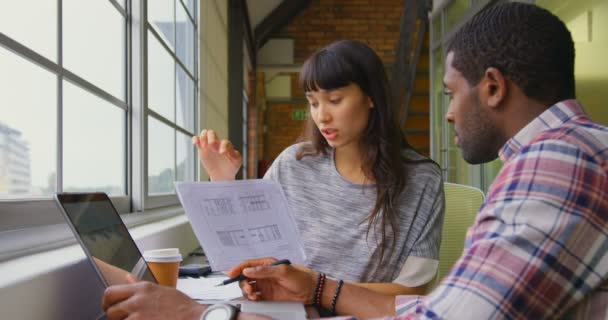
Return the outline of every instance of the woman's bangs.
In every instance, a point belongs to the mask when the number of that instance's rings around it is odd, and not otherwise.
[[[317,53],[305,63],[300,73],[300,85],[305,92],[324,90],[330,90],[340,88],[346,86],[355,81],[355,76],[351,65],[347,64],[344,60],[339,59],[332,51],[324,50]]]

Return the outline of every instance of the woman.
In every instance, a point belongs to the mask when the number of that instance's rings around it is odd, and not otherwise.
[[[389,86],[382,62],[372,49],[360,42],[346,40],[333,43],[315,53],[304,63],[300,75],[300,81],[310,105],[310,115],[304,141],[289,147],[280,154],[264,177],[280,183],[293,210],[309,261],[307,266],[333,277],[356,283],[373,290],[392,295],[405,294],[423,294],[426,287],[434,278],[437,269],[444,201],[440,169],[435,163],[415,152],[408,144],[397,126],[389,100]],[[213,131],[204,130],[192,140],[199,150],[201,161],[212,180],[232,180],[241,166],[241,156],[226,139],[220,142]]]

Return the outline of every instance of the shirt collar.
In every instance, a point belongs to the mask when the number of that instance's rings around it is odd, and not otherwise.
[[[508,140],[499,152],[499,157],[503,163],[511,159],[514,155],[518,153],[521,148],[526,145],[541,132],[559,127],[564,123],[585,113],[579,102],[573,99],[558,102],[550,107],[519,131],[515,136]]]

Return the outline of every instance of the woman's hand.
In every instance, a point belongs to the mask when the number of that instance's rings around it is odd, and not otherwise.
[[[214,130],[201,130],[200,135],[192,137],[192,143],[198,148],[201,163],[209,175],[212,181],[235,180],[235,176],[242,164],[242,157],[239,151],[235,150],[231,142],[227,140],[218,140]]]
[[[227,276],[234,277],[242,273],[250,279],[241,281],[240,285],[244,295],[250,300],[267,300],[290,301],[297,301],[306,304],[312,304],[312,298],[317,275],[314,271],[299,265],[287,265],[267,266],[277,260],[273,258],[263,258],[247,260],[234,267],[226,272]],[[256,280],[254,284],[252,280]]]

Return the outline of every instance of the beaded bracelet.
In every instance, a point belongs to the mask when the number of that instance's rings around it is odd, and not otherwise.
[[[334,297],[333,295],[331,306],[331,312],[332,316],[334,316],[336,315],[336,311],[337,299],[339,295],[341,288],[344,282],[343,280],[339,280],[337,286],[335,290]]]
[[[316,304],[316,294],[319,288],[320,282],[320,278],[321,280],[322,275],[323,274],[319,273],[316,280],[314,289],[312,293],[311,304],[314,305]]]
[[[321,308],[322,298],[322,294],[326,277],[325,273],[320,273],[317,287],[315,291],[315,298],[314,303],[317,308]]]

